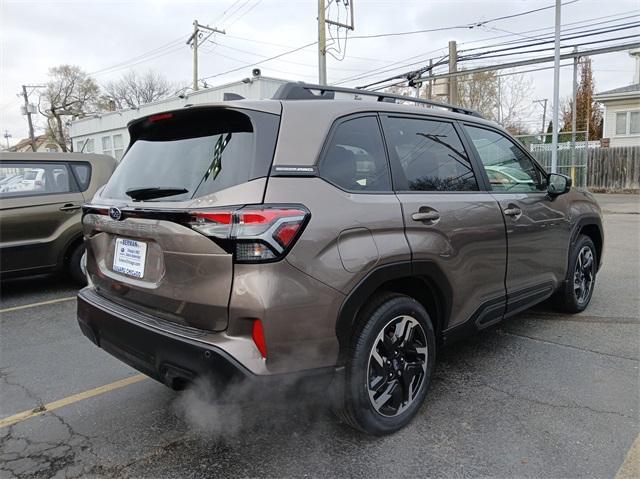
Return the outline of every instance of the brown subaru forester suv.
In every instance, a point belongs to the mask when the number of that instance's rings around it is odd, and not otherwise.
[[[472,111],[435,102],[373,92],[294,83],[283,85],[272,100],[237,100],[181,109],[137,119],[129,124],[131,142],[122,161],[106,186],[85,206],[83,218],[89,285],[78,294],[78,320],[83,333],[96,344],[130,365],[176,389],[201,376],[212,378],[219,387],[242,380],[268,389],[283,382],[311,379],[326,386],[339,417],[353,426],[373,434],[392,433],[409,422],[424,401],[433,371],[437,348],[471,332],[483,329],[553,296],[561,310],[575,314],[588,306],[602,257],[603,237],[600,209],[590,193],[572,188],[569,177],[547,173],[506,131]]]

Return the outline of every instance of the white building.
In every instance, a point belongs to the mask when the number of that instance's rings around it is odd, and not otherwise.
[[[136,109],[123,110],[112,112],[105,112],[73,121],[70,126],[69,132],[74,151],[88,153],[101,153],[111,155],[119,161],[128,145],[129,137],[126,125],[131,121],[137,118],[168,110],[179,109],[187,105],[194,105],[222,101],[225,93],[234,93],[248,99],[264,99],[272,97],[280,85],[289,82],[287,80],[265,77],[258,74],[240,81],[213,87],[143,105]]]
[[[640,146],[640,49],[634,49],[629,52],[636,60],[636,67],[633,84],[595,94],[594,99],[604,105],[603,124],[603,139],[608,139],[610,147],[621,146]]]

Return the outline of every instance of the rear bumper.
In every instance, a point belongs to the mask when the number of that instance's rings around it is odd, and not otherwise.
[[[184,326],[171,324],[126,308],[99,296],[91,287],[79,291],[77,305],[78,323],[84,335],[95,344],[117,358],[145,374],[175,389],[180,389],[197,378],[205,378],[222,389],[231,384],[243,383],[256,386],[262,392],[295,389],[315,389],[329,386],[334,368],[323,368],[287,374],[261,375],[252,373],[226,351],[201,339],[207,332]]]

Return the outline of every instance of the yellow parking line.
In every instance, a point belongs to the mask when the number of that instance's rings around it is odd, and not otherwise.
[[[55,401],[45,404],[37,408],[18,413],[0,420],[0,429],[46,413],[74,403],[86,399],[93,397],[136,383],[148,378],[146,375],[138,374],[133,376],[77,394]]]
[[[640,475],[640,435],[638,435],[627,454],[624,462],[616,474],[615,479],[637,479]]]
[[[76,300],[76,295],[71,297],[67,297],[61,298],[45,301],[34,303],[2,309],[0,309],[0,313],[4,313],[41,306],[58,303],[67,301]]]

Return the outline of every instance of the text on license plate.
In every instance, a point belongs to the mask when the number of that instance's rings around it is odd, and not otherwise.
[[[138,278],[142,278],[144,274],[147,244],[144,242],[123,238],[116,238],[114,255],[113,268],[114,271]]]

